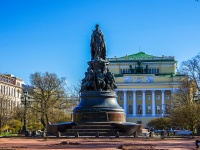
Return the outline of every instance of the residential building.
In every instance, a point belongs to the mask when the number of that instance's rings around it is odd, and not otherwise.
[[[0,107],[3,107],[9,110],[12,110],[12,108],[18,105],[20,105],[21,101],[22,85],[25,82],[22,79],[18,78],[11,74],[0,74],[0,105],[1,103]]]

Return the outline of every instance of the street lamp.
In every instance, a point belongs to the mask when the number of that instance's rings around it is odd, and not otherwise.
[[[199,115],[199,108],[198,104],[199,106],[200,95],[200,91],[197,91],[194,96],[193,98],[195,102],[197,105],[197,112]],[[197,122],[197,133],[199,136],[200,132],[200,125],[198,120]]]
[[[165,117],[166,110],[165,109],[165,105],[164,103],[161,107],[162,115],[162,117]]]
[[[23,128],[21,132],[22,133],[24,133],[26,137],[27,135],[28,137],[28,134],[29,130],[27,129],[26,120],[26,115],[27,109],[26,111],[27,107],[27,106],[30,102],[30,96],[28,95],[28,91],[27,90],[25,91],[24,92],[21,97],[21,101],[24,105],[24,123]]]

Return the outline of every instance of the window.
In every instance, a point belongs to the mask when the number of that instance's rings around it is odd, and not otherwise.
[[[124,73],[123,72],[122,68],[121,70],[120,68],[120,74]]]
[[[21,91],[17,90],[17,95],[18,99],[20,96],[20,92]]]
[[[147,95],[147,100],[151,100],[151,95]]]
[[[126,69],[126,74],[130,72],[128,71],[130,70]]]
[[[21,83],[17,82],[17,86],[20,86],[20,84]]]
[[[138,114],[142,114],[142,106],[140,105],[138,105]]]
[[[6,85],[6,93],[4,94],[8,95],[9,91],[8,93],[8,87]]]
[[[142,121],[137,121],[137,124],[142,124]]]
[[[8,94],[10,97],[11,92],[10,87],[8,87]]]
[[[132,114],[133,112],[133,106],[131,105],[129,105],[128,110],[128,114]]]
[[[14,97],[16,97],[16,92],[14,88]],[[16,105],[15,104],[15,106],[16,106]]]
[[[151,74],[151,69],[148,69],[148,73]]]
[[[147,114],[151,114],[152,113],[151,109],[151,105],[147,105]]]
[[[156,95],[156,100],[160,100],[160,95]]]
[[[157,67],[157,74],[159,74],[159,69]]]
[[[6,87],[4,85],[3,90],[3,94],[6,94]]]
[[[153,74],[152,67],[150,70],[150,74]]]
[[[13,88],[11,88],[11,96],[13,96]]]
[[[129,95],[128,98],[128,100],[132,100],[132,95]]]
[[[152,70],[152,74],[154,74],[155,73],[153,67]]]
[[[120,100],[123,100],[123,96],[120,95]]]
[[[156,107],[156,112],[157,114],[161,114],[161,108],[158,104]]]
[[[170,114],[171,109],[171,105],[170,104],[166,104],[165,107],[165,114]]]
[[[11,110],[13,110],[13,103],[15,102],[11,101]]]
[[[138,100],[142,100],[142,95],[138,95]]]
[[[165,100],[170,100],[170,96],[168,95],[167,94],[165,98],[167,99]]]

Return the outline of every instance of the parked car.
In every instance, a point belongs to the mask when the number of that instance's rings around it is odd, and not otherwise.
[[[175,133],[175,135],[193,135],[193,131],[187,130],[177,130]]]

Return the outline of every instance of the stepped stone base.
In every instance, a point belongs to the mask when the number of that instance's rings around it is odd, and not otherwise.
[[[136,136],[139,133],[141,133],[141,125],[136,124],[132,123],[128,123],[126,122],[122,123],[118,123],[112,122],[114,123],[108,122],[88,122],[77,124],[72,123],[74,122],[68,122],[60,124],[48,125],[47,128],[48,134],[57,136],[58,132],[62,133],[62,135],[67,136],[72,136],[76,137],[77,133],[78,135],[78,137],[83,136],[117,136],[115,137],[124,136],[128,136],[132,135]]]
[[[48,125],[47,130],[48,134],[56,135],[58,131],[62,133],[62,135],[71,136],[79,137],[80,136],[97,136],[95,137],[104,136],[114,136],[118,137],[121,135],[132,135],[141,132],[141,125],[126,122],[126,116],[123,109],[119,106],[116,100],[116,95],[114,91],[86,91],[81,93],[81,100],[79,104],[73,111],[73,121],[71,122],[62,123],[60,124]]]

